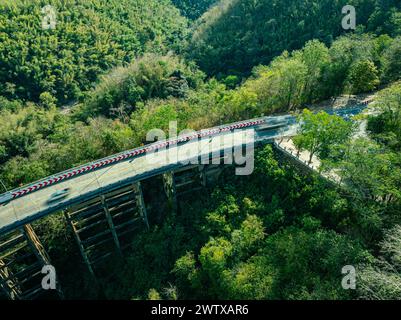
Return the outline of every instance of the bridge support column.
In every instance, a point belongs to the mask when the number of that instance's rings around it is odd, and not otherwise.
[[[0,286],[10,299],[15,300],[33,299],[47,292],[42,287],[42,280],[44,276],[42,273],[43,266],[51,264],[50,259],[42,244],[30,224],[5,235],[0,237]],[[62,291],[57,284],[57,294],[61,299],[63,296]]]
[[[145,202],[143,196],[142,187],[140,182],[138,182],[133,185],[133,186],[137,204],[140,214],[141,217],[148,230],[149,230],[149,224],[148,220],[146,207]]]
[[[33,251],[38,259],[39,260],[41,261],[43,265],[50,265],[50,259],[48,255],[36,234],[33,229],[31,225],[28,224],[23,227],[23,231],[26,238]]]
[[[64,210],[64,214],[66,219],[72,230],[75,239],[77,243],[82,257],[87,267],[89,272],[91,275],[96,281],[96,277],[93,269],[88,256],[80,238],[76,225],[75,225],[71,216],[69,212],[65,211]]]
[[[171,172],[163,174],[163,179],[164,189],[166,194],[169,201],[169,203],[173,211],[177,211],[177,202],[176,187],[175,183],[174,174],[173,172]]]
[[[117,249],[117,251],[121,257],[123,256],[119,239],[114,225],[113,220],[111,215],[107,204],[105,200],[105,196],[103,195],[102,194],[101,199],[102,205],[104,210],[109,227],[111,231],[114,242]]]
[[[0,286],[3,291],[7,296],[9,299],[14,300],[19,300],[22,295],[21,289],[17,283],[16,284],[15,279],[4,261],[0,260]]]
[[[149,228],[146,209],[141,187],[141,183],[138,183],[125,186],[88,200],[78,205],[71,208],[65,215],[67,220],[70,225],[84,261],[94,279],[98,276],[105,277],[110,276],[110,262],[120,261],[124,262],[123,255],[132,245],[132,241],[139,230],[143,229],[144,225]]]

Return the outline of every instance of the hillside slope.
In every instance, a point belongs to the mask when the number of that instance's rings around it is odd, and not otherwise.
[[[308,41],[312,39],[318,39],[329,45],[337,36],[345,32],[342,27],[342,7],[349,4],[356,6],[357,18],[357,24],[361,27],[366,26],[372,31],[380,33],[388,33],[394,37],[401,25],[399,17],[399,5],[397,1],[365,0],[324,0],[320,1],[310,0],[301,1],[289,0],[222,0],[219,4],[210,9],[198,22],[188,49],[188,55],[198,63],[202,70],[210,75],[229,74],[248,74],[254,66],[269,63],[273,57],[279,55],[285,50],[299,49]]]
[[[40,98],[52,101],[64,102],[79,97],[82,91],[88,90],[100,74],[114,66],[129,62],[136,56],[150,51],[157,52],[166,52],[172,49],[179,48],[179,44],[187,32],[187,22],[169,0],[52,0],[47,2],[56,10],[56,24],[55,29],[44,30],[41,25],[45,15],[42,11],[43,1],[35,0],[18,0],[16,1],[3,1],[0,5],[0,94],[10,98],[21,98],[36,101]]]

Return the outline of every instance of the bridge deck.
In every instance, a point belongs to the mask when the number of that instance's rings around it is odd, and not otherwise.
[[[218,127],[199,132],[195,136],[204,137],[200,139],[195,139],[185,143],[171,145],[166,149],[162,149],[142,155],[132,157],[132,149],[127,161],[123,154],[121,154],[100,160],[89,165],[93,169],[87,170],[71,169],[71,170],[58,175],[68,176],[67,180],[63,177],[59,180],[52,177],[32,185],[23,188],[23,194],[20,189],[0,196],[0,234],[22,226],[51,213],[66,209],[99,195],[122,187],[126,185],[174,170],[185,166],[194,158],[209,156],[244,145],[253,145],[258,142],[272,142],[276,139],[296,135],[297,127],[295,117],[288,115],[267,117],[235,124]],[[346,119],[361,112],[366,108],[366,104],[335,110],[325,110],[338,115]],[[70,187],[70,192],[67,197],[58,202],[49,202],[54,193]],[[46,187],[42,186],[43,182],[47,183],[50,179],[58,181]],[[118,161],[108,163],[112,157]],[[164,143],[159,141],[159,145]]]
[[[270,132],[266,131],[257,135],[252,127],[229,132],[216,136],[193,141],[167,149],[161,150],[101,168],[95,171],[80,175],[34,192],[0,205],[0,232],[5,232],[29,223],[46,215],[65,209],[103,193],[136,181],[142,180],[186,165],[195,158],[213,155],[236,147],[253,144],[258,140],[272,140],[293,131],[292,127],[275,128]],[[49,201],[54,193],[70,187],[69,195],[60,201],[52,203]]]

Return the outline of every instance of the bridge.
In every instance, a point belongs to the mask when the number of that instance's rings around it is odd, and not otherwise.
[[[205,188],[217,178],[226,164],[246,165],[247,151],[253,156],[254,147],[296,134],[298,125],[294,116],[284,115],[249,120],[182,135],[123,152],[55,175],[0,195],[0,286],[10,299],[30,299],[43,293],[40,280],[42,267],[51,264],[49,256],[32,228],[31,223],[51,214],[62,212],[71,228],[83,259],[91,275],[96,279],[96,274],[101,273],[102,263],[115,256],[122,257],[139,228],[149,228],[146,203],[143,194],[142,184],[151,178],[160,177],[169,207],[173,210],[177,210],[177,198],[184,194]],[[345,112],[342,110],[337,113],[345,118],[354,111]],[[21,271],[16,267],[22,260],[27,267]],[[54,198],[55,194],[63,195],[60,199]],[[55,291],[61,296],[61,290]]]

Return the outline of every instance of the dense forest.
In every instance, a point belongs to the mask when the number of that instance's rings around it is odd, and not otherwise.
[[[248,75],[254,66],[268,63],[276,56],[285,50],[300,49],[308,40],[317,39],[329,46],[336,37],[345,32],[342,28],[341,23],[343,16],[340,8],[346,5],[351,5],[355,6],[357,13],[358,32],[372,32],[394,36],[401,32],[401,23],[399,11],[401,7],[400,2],[395,0],[357,0],[353,1],[337,0],[322,0],[318,1],[310,0],[297,1],[287,0],[257,0],[239,1],[227,0],[221,2],[206,14],[198,22],[189,45],[189,56],[197,62],[201,68],[209,74],[220,77],[227,74]]]
[[[40,27],[43,16],[41,11],[44,1],[36,0],[18,0],[16,1],[1,1],[0,6],[0,37],[1,41],[0,52],[0,93],[6,97],[27,99],[33,101],[48,100],[63,103],[79,98],[83,92],[89,90],[100,74],[115,66],[127,63],[146,52],[166,53],[170,49],[179,49],[179,43],[185,36],[187,22],[171,4],[169,0],[156,1],[152,0],[95,1],[89,0],[57,0],[45,2],[57,8],[56,29],[44,30]]]
[[[319,157],[322,164],[319,172],[307,175],[280,157],[270,145],[257,150],[255,173],[248,177],[235,176],[229,172],[205,192],[182,199],[179,212],[163,209],[151,211],[151,230],[140,232],[134,239],[132,252],[123,266],[109,265],[113,279],[100,279],[101,290],[92,284],[79,255],[78,249],[62,215],[57,214],[36,222],[34,227],[56,265],[66,299],[110,298],[116,299],[399,299],[401,294],[401,4],[395,0],[273,0],[171,0],[15,0],[1,2],[0,8],[0,180],[8,190],[80,164],[144,144],[147,132],[153,128],[168,129],[169,121],[178,121],[179,128],[201,129],[225,123],[279,113],[295,113],[303,124],[294,142],[297,147]],[[376,92],[373,113],[350,121],[321,112],[301,111],[312,105],[344,95],[349,96]],[[356,5],[358,26],[354,32],[341,29],[342,7],[346,4]],[[341,268],[346,265],[357,266],[357,290],[344,290],[341,286]],[[51,3],[57,10],[56,29],[42,30],[42,6]],[[335,172],[347,187],[331,184],[320,175]],[[356,119],[367,122],[367,136],[357,136]]]

